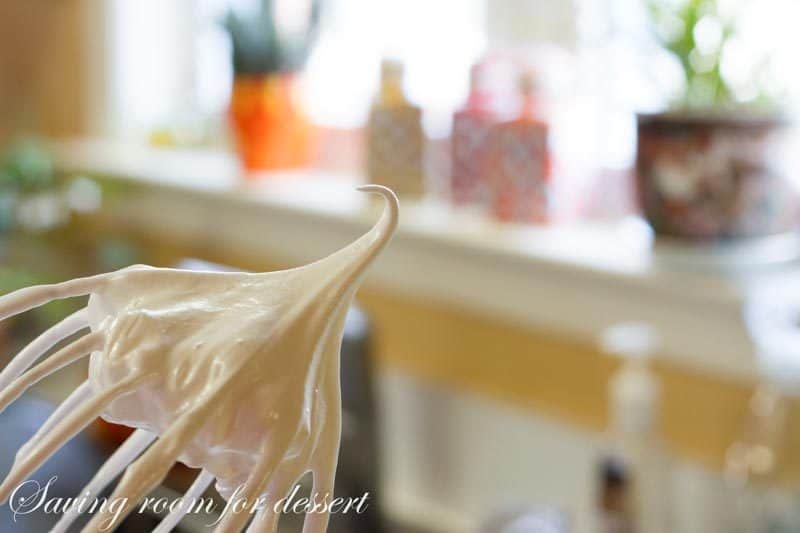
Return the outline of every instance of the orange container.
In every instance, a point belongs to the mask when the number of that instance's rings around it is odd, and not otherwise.
[[[253,75],[239,75],[235,78],[230,107],[230,118],[239,154],[244,168],[248,171],[257,171],[303,167],[310,163],[313,149],[313,129],[303,112],[296,96],[296,77],[292,74],[272,74],[263,76]]]

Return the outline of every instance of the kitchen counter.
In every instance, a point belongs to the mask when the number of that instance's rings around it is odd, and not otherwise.
[[[403,201],[401,224],[393,246],[373,270],[368,283],[402,293],[418,295],[477,313],[554,330],[591,343],[610,324],[633,319],[646,321],[658,328],[663,340],[661,356],[701,372],[752,380],[756,371],[752,348],[741,326],[741,308],[749,289],[792,276],[797,265],[781,260],[796,251],[795,244],[779,238],[756,246],[716,250],[675,244],[655,243],[645,224],[634,217],[613,221],[571,223],[554,227],[530,227],[498,224],[470,210],[456,210],[435,201]],[[158,202],[126,207],[127,217],[140,226],[186,234],[201,232],[210,240],[223,237],[266,249],[287,262],[296,263],[320,257],[361,233],[375,217],[375,208],[364,195],[353,190],[360,177],[312,172],[280,172],[250,182],[241,178],[235,159],[226,153],[156,149],[93,141],[59,143],[56,150],[59,169],[130,181],[199,201],[193,205],[172,204],[165,210]],[[235,234],[226,235],[241,214],[257,209],[269,232],[252,226],[234,228]],[[767,255],[769,264],[748,264],[755,257]]]

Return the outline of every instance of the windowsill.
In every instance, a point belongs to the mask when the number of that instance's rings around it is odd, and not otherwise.
[[[756,365],[741,320],[741,306],[748,288],[791,276],[789,263],[742,267],[741,260],[754,255],[753,249],[715,252],[653,242],[643,223],[634,219],[543,227],[504,226],[465,210],[454,210],[438,202],[403,202],[400,228],[392,246],[375,267],[368,281],[373,286],[451,305],[486,316],[549,329],[593,343],[603,328],[615,322],[634,319],[651,322],[662,334],[664,356],[699,371],[752,381]],[[125,216],[157,231],[186,235],[201,232],[298,263],[319,258],[359,235],[375,218],[378,207],[354,189],[358,177],[327,174],[311,171],[277,173],[258,181],[243,182],[233,156],[221,153],[156,149],[89,141],[75,141],[56,144],[57,165],[62,170],[86,173],[99,178],[130,180],[153,187],[152,201],[130,206]],[[737,270],[720,270],[720,264],[740,263]],[[771,243],[773,248],[783,248],[783,243]]]

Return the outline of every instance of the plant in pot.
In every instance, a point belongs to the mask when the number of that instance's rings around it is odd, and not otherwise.
[[[737,34],[735,18],[727,17],[716,0],[648,0],[660,43],[679,61],[684,80],[684,89],[667,112],[639,115],[636,172],[637,195],[643,214],[657,234],[698,241],[725,241],[786,233],[796,228],[798,212],[797,195],[788,180],[779,154],[785,148],[790,124],[777,112],[776,99],[767,96],[766,85],[759,83],[757,68],[752,74],[744,91],[725,76],[724,60],[736,59],[736,50],[729,46]],[[761,67],[767,67],[767,58],[762,58]]]
[[[234,135],[243,166],[250,171],[297,167],[307,164],[310,158],[312,145],[312,129],[302,110],[297,98],[297,74],[304,65],[316,36],[319,19],[319,2],[315,0],[259,0],[256,9],[249,12],[230,11],[223,23],[231,38],[234,81],[229,112]]]
[[[36,232],[52,229],[66,222],[69,213],[67,203],[57,181],[51,154],[42,142],[31,138],[21,138],[12,142],[0,152],[0,236],[13,229],[27,230]]]

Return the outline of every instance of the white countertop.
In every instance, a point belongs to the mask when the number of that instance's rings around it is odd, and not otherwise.
[[[656,245],[644,223],[634,217],[615,221],[573,223],[550,227],[528,227],[498,224],[475,212],[454,209],[433,200],[414,202],[401,200],[401,223],[395,241],[374,269],[368,282],[386,289],[458,307],[495,318],[556,331],[594,343],[602,328],[619,321],[644,320],[653,324],[663,336],[663,356],[703,372],[750,380],[756,375],[753,351],[741,323],[741,306],[747,292],[755,286],[794,278],[795,264],[781,261],[796,251],[794,240],[778,239],[749,248],[708,250],[663,243]],[[141,225],[188,236],[201,231],[210,239],[223,239],[263,250],[296,262],[317,259],[360,234],[376,217],[376,206],[353,188],[359,178],[311,171],[278,173],[245,182],[233,157],[225,153],[158,149],[94,141],[61,142],[55,146],[58,169],[101,177],[120,178],[153,185],[153,195],[126,210],[125,216]],[[766,264],[753,264],[753,256],[770,256]],[[723,271],[719,264],[737,264]]]

